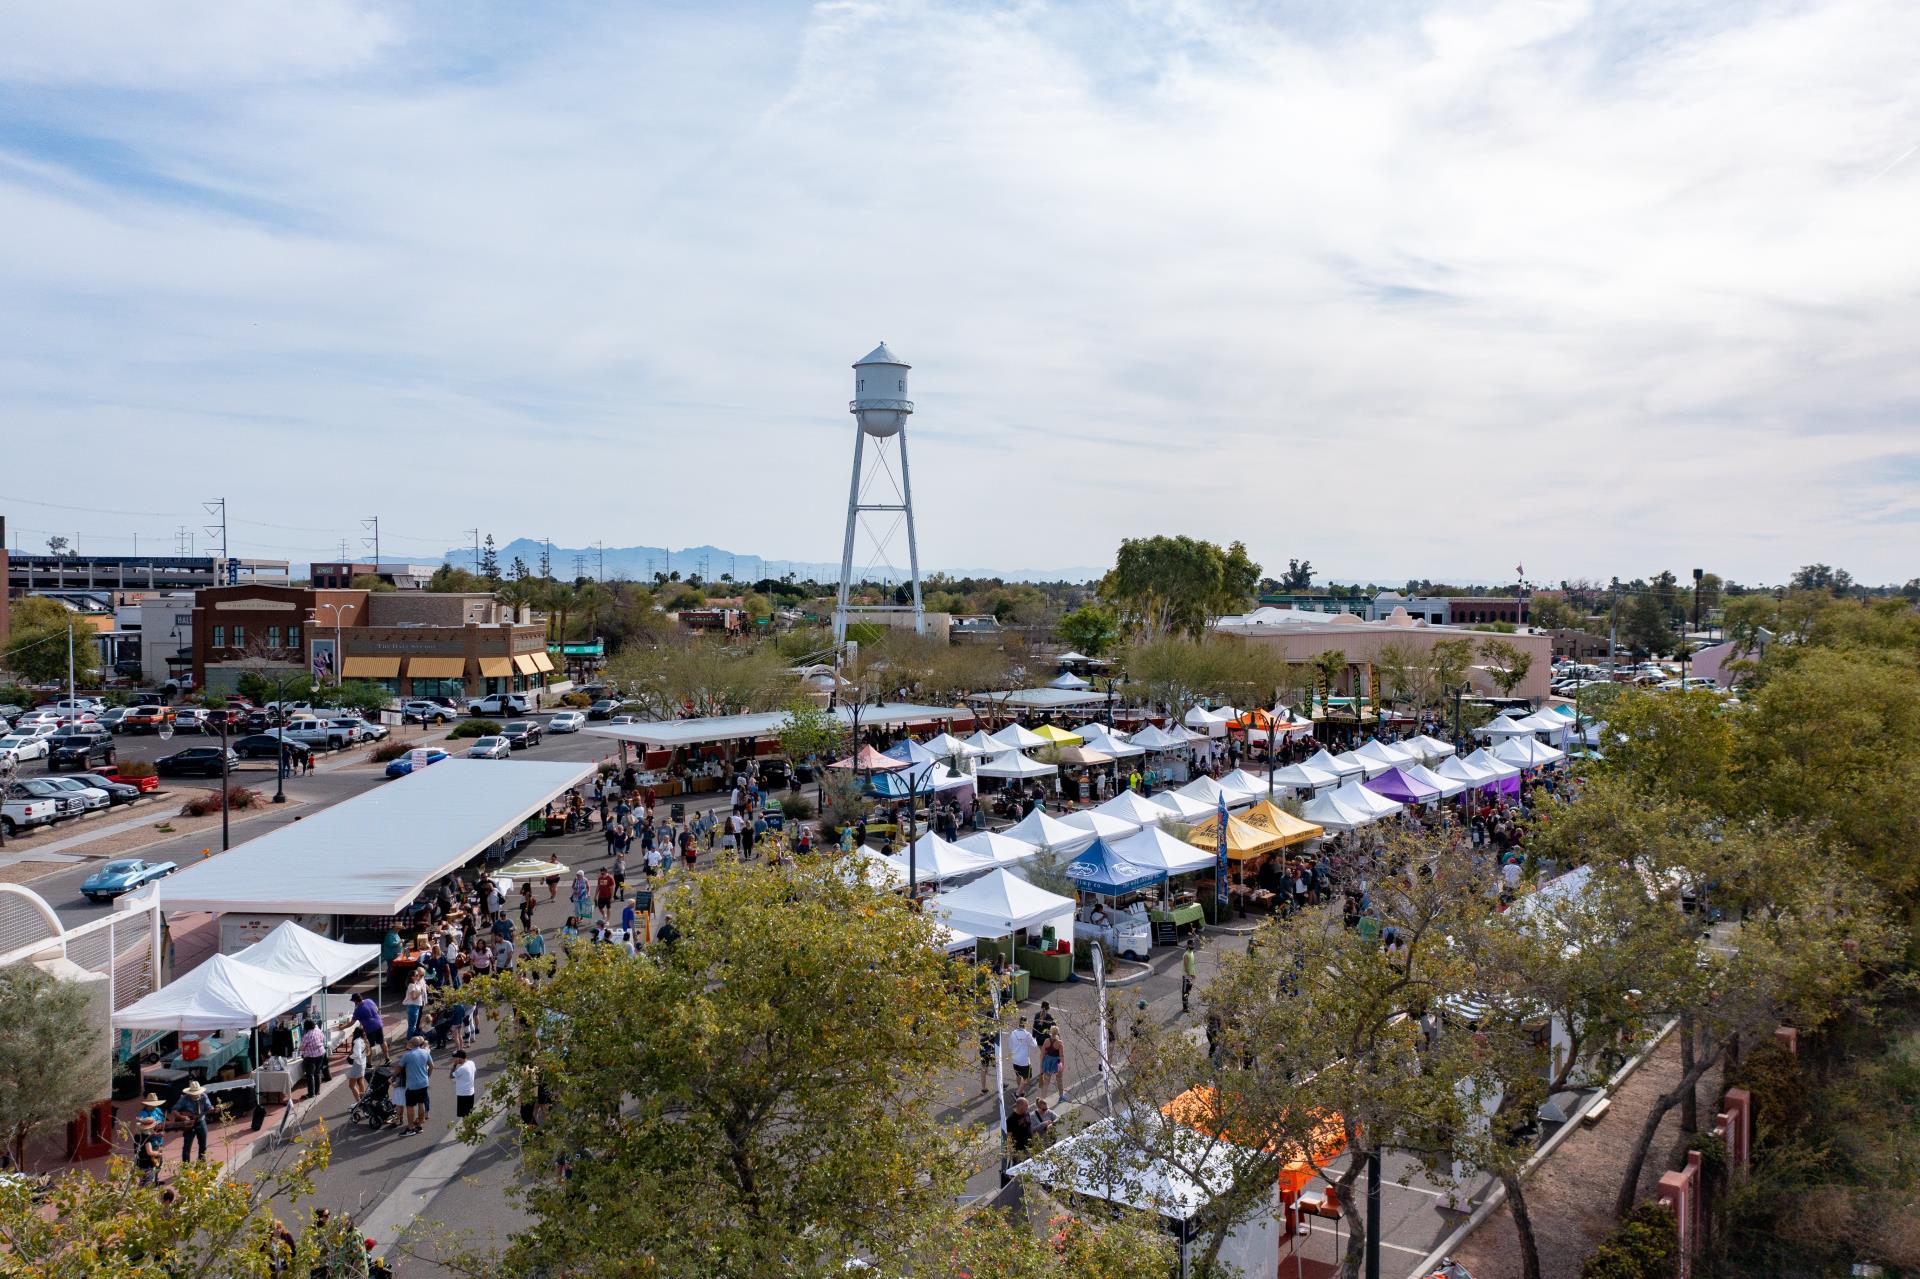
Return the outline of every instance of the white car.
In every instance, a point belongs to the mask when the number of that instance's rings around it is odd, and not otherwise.
[[[45,708],[28,711],[15,721],[14,728],[18,730],[37,729],[44,724],[50,730],[56,730],[65,722],[73,718],[72,715]]]
[[[549,720],[548,731],[556,734],[578,732],[586,722],[586,714],[577,710],[568,710],[555,713]]]
[[[390,736],[390,729],[383,724],[362,718],[356,718],[355,721],[362,735],[362,740],[377,741],[384,740]]]
[[[508,716],[524,716],[529,710],[526,697],[516,694],[495,694],[470,700],[468,704],[468,713],[473,716],[491,715]]]
[[[511,747],[508,739],[503,736],[484,736],[477,739],[465,753],[468,758],[489,759],[507,759],[510,755]]]
[[[104,701],[96,698],[74,698],[55,701],[47,708],[65,714],[76,714],[86,712],[98,713],[106,709]]]
[[[102,789],[89,786],[75,778],[66,776],[50,776],[44,779],[47,783],[63,792],[80,800],[82,807],[86,812],[110,807],[111,798],[108,792]]]
[[[612,717],[609,723],[615,726],[640,724],[645,722],[641,716],[634,714],[620,714]]]
[[[331,727],[346,732],[348,744],[355,744],[369,739],[366,730],[366,724],[356,716],[329,719],[328,723]]]
[[[50,753],[47,737],[38,734],[17,732],[0,739],[0,754],[11,758],[16,765],[22,764],[31,759],[46,759]]]

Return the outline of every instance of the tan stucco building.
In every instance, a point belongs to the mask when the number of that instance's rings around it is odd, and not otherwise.
[[[1393,644],[1420,654],[1448,639],[1503,640],[1532,656],[1531,667],[1511,695],[1538,701],[1548,696],[1553,643],[1549,634],[1526,631],[1498,634],[1459,627],[1432,625],[1417,621],[1398,608],[1384,620],[1368,622],[1353,614],[1323,614],[1291,609],[1261,608],[1249,614],[1221,618],[1215,631],[1274,646],[1288,663],[1306,663],[1327,652],[1340,651],[1348,660],[1347,694],[1368,684],[1382,651]],[[1476,664],[1468,675],[1476,691],[1495,695],[1499,691],[1487,670]]]

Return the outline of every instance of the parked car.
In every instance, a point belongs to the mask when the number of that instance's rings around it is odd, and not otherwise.
[[[154,733],[173,722],[173,713],[168,707],[150,705],[129,708],[127,713],[120,721],[122,731],[129,733]]]
[[[476,717],[485,715],[502,716],[525,715],[528,710],[527,700],[519,694],[493,694],[485,697],[470,700],[468,704],[468,713]]]
[[[74,775],[73,779],[81,782],[86,785],[103,791],[108,795],[110,804],[115,806],[131,802],[141,794],[140,788],[132,783],[119,781],[98,772],[87,772]]]
[[[603,698],[593,703],[588,709],[587,718],[594,720],[606,720],[612,717],[620,704],[617,699],[609,698]]]
[[[87,808],[80,798],[65,791],[44,778],[18,779],[13,785],[16,792],[22,792],[32,798],[57,804],[56,820],[63,820],[81,815]]]
[[[277,758],[282,744],[277,732],[244,736],[233,742],[230,748],[239,759],[263,759],[273,760]],[[289,761],[303,761],[313,752],[311,747],[289,735],[284,744]]]
[[[77,697],[58,700],[48,704],[43,708],[59,713],[64,716],[76,717],[88,713],[98,714],[106,709],[106,705],[101,699],[89,697]]]
[[[116,761],[116,748],[112,736],[106,732],[69,729],[46,740],[49,750],[47,769],[54,771],[71,768],[83,771],[97,764],[110,765]]]
[[[634,714],[624,713],[613,716],[610,722],[613,726],[639,724],[644,722],[641,716]]]
[[[457,715],[453,709],[431,701],[415,699],[402,704],[403,723],[435,724],[443,724],[451,722]]]
[[[17,767],[30,760],[46,758],[50,752],[47,737],[35,733],[16,731],[0,738],[0,757],[10,757]]]
[[[81,803],[83,811],[91,811],[110,807],[110,797],[105,790],[88,786],[84,783],[72,777],[60,776],[45,779],[47,783],[63,793],[77,798]]]
[[[215,746],[197,746],[155,760],[156,772],[162,776],[185,775],[220,776],[223,770],[223,763],[228,766],[238,761],[231,750]]]
[[[32,730],[44,725],[48,726],[50,732],[71,721],[73,717],[51,709],[39,708],[14,716],[13,727],[15,731]]]
[[[193,707],[184,707],[173,710],[173,728],[176,733],[198,733],[206,731],[209,712],[201,708]]]
[[[366,722],[357,716],[335,716],[325,722],[332,728],[338,729],[346,734],[347,743],[351,745],[368,740]]]
[[[362,735],[362,740],[373,741],[381,741],[389,737],[391,730],[384,724],[361,717],[354,720],[358,725]]]
[[[149,690],[134,693],[129,699],[129,705],[135,706],[148,705],[165,705],[168,699],[164,693]]]
[[[61,815],[61,805],[57,798],[37,796],[17,785],[8,788],[4,797],[0,797],[0,831],[10,838],[21,831],[54,823]]]
[[[389,778],[397,778],[409,775],[413,769],[413,756],[410,754],[394,760],[388,764],[385,775]],[[443,761],[450,757],[447,751],[437,748],[428,748],[424,762],[429,765]]]
[[[276,731],[275,736],[282,736],[289,741],[297,741],[316,750],[330,750],[343,749],[350,744],[348,730],[317,719],[306,718],[292,720]]]
[[[299,714],[315,714],[315,709],[310,701],[274,701],[266,704],[263,709],[270,712],[276,712],[284,716],[291,716]]]
[[[122,731],[121,722],[129,712],[130,708],[124,707],[113,707],[101,712],[96,718],[100,727],[111,733],[117,733]]]
[[[131,786],[143,793],[151,792],[159,789],[159,779],[157,775],[151,775],[136,777],[128,777],[122,774],[118,765],[102,770],[93,775],[102,777],[111,782]]]
[[[509,757],[512,747],[507,737],[490,735],[477,738],[465,753],[466,757],[481,759],[504,759]]]
[[[528,720],[514,720],[505,724],[501,733],[509,742],[512,749],[526,749],[538,743],[543,735],[543,730],[538,723]]]
[[[587,715],[577,709],[558,712],[551,717],[547,726],[548,730],[557,734],[579,732],[587,720]]]
[[[172,874],[177,868],[173,862],[150,862],[137,858],[112,860],[82,883],[81,892],[90,900],[96,902],[113,899],[143,885]]]

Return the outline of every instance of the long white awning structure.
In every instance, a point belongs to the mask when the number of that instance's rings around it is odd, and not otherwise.
[[[646,722],[620,725],[594,724],[585,727],[586,733],[660,749],[777,736],[790,717],[785,710],[750,714]],[[863,728],[907,724],[935,724],[970,725],[974,720],[973,712],[958,708],[893,702],[859,708],[858,723]],[[828,712],[850,725],[855,717],[850,709],[842,706]]]
[[[328,807],[178,872],[158,883],[161,905],[167,911],[251,912],[301,914],[392,915],[407,906],[431,883],[466,863],[538,812],[550,800],[591,776],[595,763],[464,759],[448,758],[348,801]]]

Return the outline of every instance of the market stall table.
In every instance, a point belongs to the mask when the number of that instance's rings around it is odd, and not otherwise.
[[[237,1058],[242,1060],[242,1071],[250,1067],[249,1036],[231,1035],[217,1038],[202,1038],[197,1043],[197,1056],[190,1058],[184,1056],[187,1050],[184,1045],[163,1060],[163,1066],[206,1081],[212,1080],[223,1067]]]

